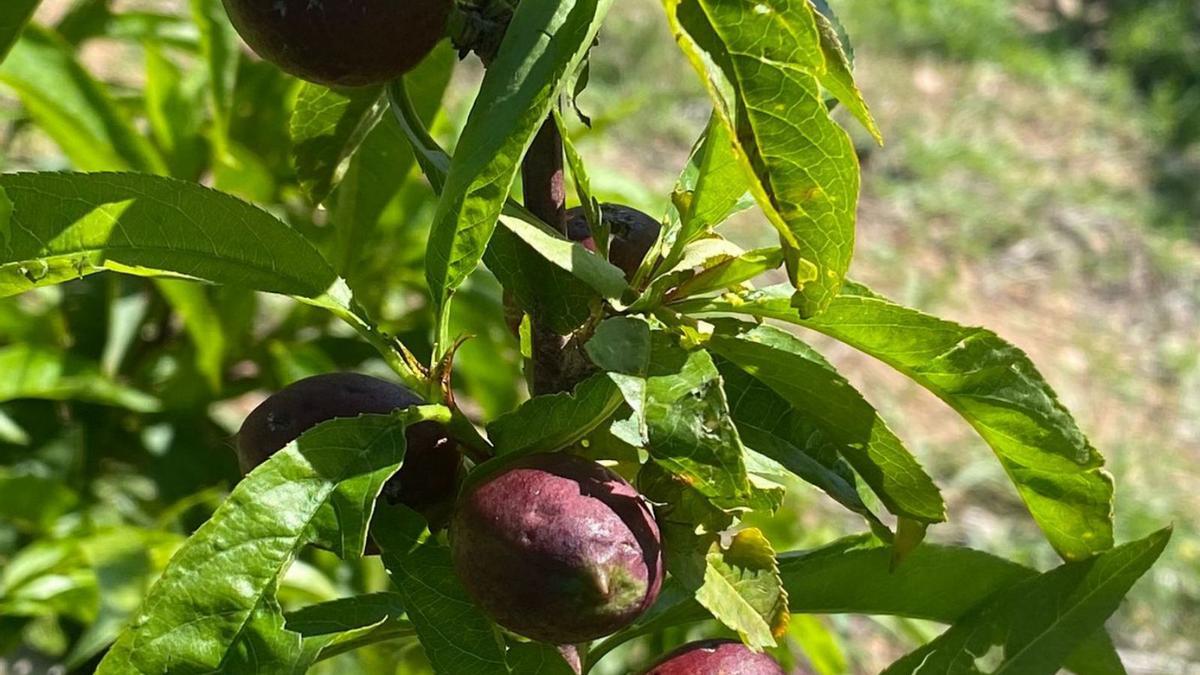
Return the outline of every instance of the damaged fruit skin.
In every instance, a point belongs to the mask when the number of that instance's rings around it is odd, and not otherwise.
[[[362,414],[383,414],[425,403],[422,399],[401,385],[358,373],[329,373],[302,379],[282,389],[265,400],[248,415],[237,435],[237,452],[242,473],[248,473],[290,442],[315,425],[336,418],[355,417]],[[454,499],[462,459],[459,449],[442,426],[432,422],[421,422],[406,429],[406,453],[400,469],[384,486],[382,494],[391,503],[401,503],[426,515],[445,510]]]
[[[632,280],[642,262],[658,239],[662,226],[658,220],[634,208],[618,204],[605,203],[600,205],[601,218],[610,227],[609,261],[624,272],[627,280]],[[567,237],[582,244],[595,253],[596,247],[585,212],[580,206],[567,210]]]
[[[487,478],[460,496],[451,525],[452,554],[457,574],[476,603],[500,625],[525,637],[554,644],[575,644],[608,635],[631,623],[655,601],[661,586],[663,572],[659,529],[651,512],[636,490],[619,476],[593,461],[564,453],[528,455]]]
[[[412,70],[433,48],[443,36],[452,0],[223,0],[227,13],[236,30],[256,54],[291,74],[308,81],[329,86],[355,87],[384,83]]]
[[[739,641],[716,639],[685,644],[666,656],[644,673],[644,675],[784,675],[784,669],[773,659],[765,653],[755,653]]]

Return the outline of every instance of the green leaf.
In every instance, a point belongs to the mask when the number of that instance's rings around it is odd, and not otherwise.
[[[423,537],[424,521],[416,514],[401,506],[381,506],[371,533],[383,552],[383,561],[416,629],[422,645],[436,673],[447,675],[508,675],[503,644],[495,628],[472,602],[455,574],[449,549]]]
[[[510,216],[501,216],[500,223],[505,229],[554,266],[569,273],[587,285],[594,292],[605,299],[619,299],[629,290],[623,272],[618,268],[589,251],[580,244],[555,235],[523,219]],[[512,276],[502,272],[496,276]]]
[[[719,374],[710,355],[704,350],[686,350],[677,343],[674,337],[663,331],[653,331],[649,376],[644,379],[643,398],[639,399],[629,395],[632,389],[625,390],[627,402],[642,419],[648,438],[646,448],[654,461],[669,472],[683,477],[690,486],[721,509],[748,507],[753,496],[743,459],[744,450],[730,414]]]
[[[669,252],[663,265],[673,267],[683,256],[684,247],[709,232],[733,213],[752,205],[745,200],[748,189],[748,182],[733,148],[728,129],[714,113],[705,130],[694,146],[688,161],[675,186],[672,195],[675,219],[664,238]]]
[[[522,404],[517,410],[501,416],[488,425],[488,435],[499,455],[522,454],[551,451],[567,447],[581,440],[610,418],[623,404],[621,392],[608,376],[602,373],[590,377],[577,385],[574,391],[534,397]]]
[[[529,642],[523,643],[515,642],[510,645],[507,658],[511,672],[520,675],[575,675],[575,672],[556,647],[542,643]]]
[[[780,554],[779,567],[792,613],[893,615],[949,623],[959,621],[1001,591],[1038,576],[1037,571],[986,553],[961,547],[920,544],[896,570],[891,569],[892,549],[860,535],[843,539],[814,550]],[[594,660],[633,637],[709,618],[709,613],[677,585],[668,580],[658,602],[638,622],[593,648]],[[1110,640],[1104,632],[1095,630],[1065,664],[1079,675],[1116,675],[1124,672]]]
[[[773,548],[761,531],[751,528],[737,532],[728,547],[716,543],[707,553],[703,585],[696,591],[696,600],[726,626],[736,631],[744,642],[754,650],[776,645],[775,638],[782,635],[789,619],[787,593],[783,587]]]
[[[13,204],[10,239],[0,252],[0,297],[108,270],[147,276],[163,275],[183,277],[318,300],[330,291],[345,295],[344,285],[318,252],[302,236],[271,215],[233,197],[188,182],[134,174],[25,173],[0,175],[0,186]]]
[[[395,592],[379,592],[369,594],[349,597],[307,606],[285,614],[287,629],[307,637],[344,632],[377,624],[387,619],[403,616],[405,612],[402,595]]]
[[[306,432],[244,478],[217,511],[180,549],[147,597],[138,616],[101,662],[98,673],[205,673],[223,669],[254,668],[254,672],[284,672],[301,655],[301,636],[283,628],[284,618],[274,595],[279,579],[311,535],[311,525],[322,507],[336,500],[344,507],[351,506],[369,516],[379,485],[398,469],[405,453],[405,427],[423,418],[429,410],[419,407],[393,416],[369,416],[325,422]],[[358,531],[346,533],[352,538],[364,539],[365,519],[348,518],[362,523]]]
[[[209,103],[212,116],[212,140],[219,157],[224,156],[228,150],[228,136],[234,98],[234,92],[240,52],[237,35],[227,17],[219,0],[189,0],[192,18],[199,31],[199,43],[201,54],[207,67]]]
[[[653,279],[639,299],[631,306],[631,310],[657,307],[666,298],[678,298],[736,285],[768,270],[777,268],[783,263],[780,248],[765,248],[747,252],[720,236],[712,235],[694,241],[684,248],[677,262]]]
[[[1104,622],[1118,607],[1122,598],[1159,557],[1172,534],[1169,528],[1137,541],[1120,546],[1088,560],[1070,563],[1009,588],[953,625],[936,639],[902,658],[884,672],[893,675],[921,672],[1020,674],[1054,674],[1082,640],[1102,628]]]
[[[996,454],[1032,514],[1055,549],[1067,560],[1079,560],[1112,547],[1112,478],[1102,470],[1103,459],[1078,428],[1074,420],[1025,353],[985,329],[961,326],[893,303],[858,284],[848,283],[826,314],[814,320],[805,320],[789,305],[787,287],[772,287],[734,297],[681,302],[676,308],[691,313],[737,313],[794,323],[825,333],[884,361],[943,399],[980,433]]]
[[[322,204],[346,173],[352,156],[383,116],[382,86],[332,89],[306,82],[300,90],[290,121],[291,155],[301,187],[313,203]]]
[[[782,250],[778,247],[768,247],[747,251],[732,259],[724,260],[713,266],[696,273],[693,277],[684,281],[669,295],[673,298],[686,297],[718,290],[732,288],[765,272],[776,269],[783,264]]]
[[[723,2],[719,0],[663,0],[674,35],[708,89],[717,115],[729,131],[737,154],[750,179],[750,189],[768,219],[779,233],[791,284],[798,290],[792,301],[806,317],[820,313],[837,293],[852,256],[860,173],[850,137],[830,117],[822,97],[819,79],[827,70],[815,14],[808,0],[772,0],[756,3]]]
[[[601,300],[600,295],[573,273],[575,260],[584,261],[588,255],[597,262],[603,262],[601,258],[589,252],[581,246],[551,236],[531,227],[521,230],[535,237],[549,254],[559,256],[559,260],[571,266],[571,270],[550,262],[544,255],[507,227],[499,227],[494,233],[482,260],[511,297],[516,306],[525,313],[536,317],[558,335],[567,335],[587,321]],[[610,280],[618,294],[625,289],[616,287],[616,276],[620,275],[621,288],[625,286],[624,276],[614,267],[613,272],[596,267],[606,273],[601,279]]]
[[[4,60],[12,46],[17,40],[39,4],[41,0],[7,0],[4,6],[0,8],[0,63]]]
[[[886,537],[890,535],[887,528],[862,500],[858,492],[854,472],[840,455],[837,445],[811,417],[795,410],[788,401],[756,378],[727,360],[720,359],[717,364],[724,382],[724,390],[731,403],[731,414],[741,437],[748,447],[777,462],[802,479],[819,488],[848,509],[866,519],[872,530]]]
[[[77,61],[70,45],[48,30],[31,25],[24,32],[0,68],[0,82],[9,86],[18,94],[25,109],[37,123],[59,146],[75,168],[87,171],[131,169],[153,173],[166,173],[165,163],[150,144],[123,115],[104,88]]]
[[[558,0],[542,3],[522,3],[517,6],[494,61],[489,67],[460,138],[433,221],[426,262],[427,277],[434,301],[444,307],[449,296],[476,267],[484,252],[526,149],[550,112],[560,92],[591,45],[612,0]]]
[[[721,321],[708,344],[712,350],[755,377],[791,404],[800,419],[836,447],[839,453],[859,474],[892,513],[927,523],[944,521],[945,505],[935,484],[874,409],[825,359],[797,337],[772,326]]]
[[[866,103],[853,78],[851,57],[844,48],[837,26],[821,10],[814,12],[819,33],[821,49],[825,59],[826,70],[820,77],[821,84],[841,102],[868,131],[878,144],[883,145],[883,137]]]
[[[154,397],[119,383],[103,375],[98,365],[73,354],[31,344],[15,344],[0,348],[0,372],[5,374],[0,379],[0,402],[19,399],[78,400],[122,407],[137,412],[153,412],[159,409],[159,402]]]

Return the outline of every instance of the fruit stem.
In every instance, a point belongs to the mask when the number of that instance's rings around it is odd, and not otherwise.
[[[528,210],[565,237],[566,233],[566,219],[563,141],[552,114],[543,124],[533,141],[523,161],[521,170],[525,204]],[[532,368],[531,387],[533,395],[551,394],[569,390],[571,386],[564,374],[564,349],[568,338],[557,334],[536,315],[531,315]]]

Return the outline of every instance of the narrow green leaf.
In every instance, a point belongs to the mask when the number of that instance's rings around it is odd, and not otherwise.
[[[59,146],[75,168],[83,170],[135,170],[161,174],[166,172],[165,163],[143,135],[139,133],[117,107],[102,85],[89,74],[76,59],[71,46],[50,31],[31,25],[24,32],[0,68],[0,82],[9,86],[18,94],[26,110]]]
[[[201,54],[207,67],[209,103],[212,117],[212,140],[219,157],[223,157],[228,152],[228,136],[234,97],[235,82],[240,54],[238,38],[224,11],[221,0],[189,0],[192,18],[199,31],[199,43]]]
[[[577,385],[573,392],[534,397],[521,405],[517,410],[501,416],[488,425],[488,435],[499,455],[520,454],[557,450],[573,444],[584,438],[612,416],[623,403],[621,392],[606,374],[601,373],[590,377]]]
[[[924,672],[1013,674],[1032,675],[1055,673],[1082,640],[1102,627],[1131,587],[1159,557],[1172,534],[1169,528],[1137,541],[1122,545],[1088,560],[1070,563],[1009,588],[969,615],[958,621],[936,639],[902,658],[884,671],[890,675]]]
[[[271,215],[233,197],[191,183],[165,178],[131,174],[24,173],[0,175],[0,184],[13,205],[10,238],[0,252],[0,296],[14,295],[35,287],[51,285],[107,269],[144,276],[170,275],[287,294],[317,301],[329,291],[345,294],[344,287],[326,261],[302,236]]]
[[[430,540],[421,541],[424,522],[417,514],[400,506],[384,506],[379,509],[372,534],[383,552],[383,561],[415,627],[426,655],[439,675],[508,675],[508,671],[503,644],[495,628],[472,602],[456,576],[448,548]]]
[[[405,453],[405,426],[422,418],[425,409],[411,409],[404,414],[332,420],[315,427],[271,457],[240,482],[230,496],[177,553],[147,597],[138,616],[101,662],[98,673],[203,673],[254,668],[253,672],[286,672],[301,654],[301,635],[285,630],[283,616],[274,595],[278,580],[311,535],[311,525],[320,510],[340,493],[344,503],[369,511],[377,495],[368,492],[397,470]],[[365,522],[361,532],[349,534],[365,539]]]
[[[41,0],[7,0],[4,6],[0,8],[0,63],[7,55],[9,50],[17,40],[39,4]]]
[[[752,279],[765,272],[776,269],[783,264],[782,250],[778,247],[769,247],[747,251],[732,259],[723,261],[716,265],[699,272],[692,278],[682,282],[670,295],[673,298],[680,298],[734,287]]]
[[[551,264],[567,272],[584,283],[600,296],[607,299],[620,299],[629,289],[622,271],[585,248],[580,244],[557,236],[520,218],[503,215],[500,219],[501,225]]]
[[[324,202],[346,173],[352,156],[381,119],[385,110],[382,100],[382,86],[347,89],[332,89],[306,82],[300,90],[290,119],[291,156],[301,186],[312,202],[318,204]]]
[[[721,0],[663,0],[675,38],[708,89],[717,115],[726,126],[750,183],[750,190],[780,236],[791,283],[798,290],[792,301],[806,317],[819,314],[837,293],[851,260],[859,185],[859,164],[848,134],[831,119],[822,97],[819,79],[827,71],[815,15],[809,0],[772,0],[756,3],[725,2]]]
[[[307,606],[285,614],[287,629],[307,637],[344,632],[373,625],[390,618],[397,618],[405,614],[402,595],[395,592],[378,592],[369,594],[349,597]]]
[[[874,409],[825,359],[797,337],[772,326],[722,321],[708,344],[711,349],[758,379],[791,404],[801,418],[837,447],[838,451],[873,490],[891,513],[927,523],[945,520],[945,505],[935,484]]]
[[[433,221],[428,248],[426,270],[430,288],[437,305],[445,306],[447,298],[479,264],[526,149],[550,112],[560,92],[591,45],[612,0],[557,0],[543,3],[522,3],[517,6],[497,55],[486,74],[459,141]]]
[[[574,264],[576,259],[583,262],[585,254],[599,262],[603,262],[600,258],[578,245],[551,236],[531,227],[521,230],[536,237],[548,254],[556,257],[571,269],[550,262],[544,255],[507,227],[500,227],[494,232],[483,259],[488,268],[492,272],[519,309],[532,316],[536,316],[548,327],[559,335],[567,335],[587,321],[601,301],[601,296],[590,286],[578,278],[573,270],[582,268]],[[595,266],[605,274],[603,284],[611,280],[614,291],[621,293],[615,283],[619,274],[621,287],[625,286],[623,274],[615,268],[611,271]]]
[[[748,182],[737,157],[727,128],[715,113],[693,148],[689,159],[674,188],[672,195],[675,217],[664,238],[668,252],[663,265],[673,267],[683,256],[684,247],[709,232],[734,212],[749,207],[754,201],[747,201]]]
[[[883,145],[883,137],[862,95],[853,79],[851,59],[843,45],[836,25],[821,10],[814,12],[820,36],[820,43],[827,67],[820,78],[821,84],[841,102],[868,131],[878,144]]]
[[[720,359],[717,365],[724,381],[724,388],[731,403],[731,414],[743,440],[749,447],[782,465],[802,479],[818,487],[843,506],[866,519],[872,530],[886,537],[891,536],[887,528],[862,500],[857,489],[855,474],[839,453],[837,444],[810,417],[794,409],[788,401],[756,378],[727,360]]]
[[[98,365],[72,354],[30,344],[23,343],[0,347],[0,385],[0,402],[19,399],[71,400],[87,401],[121,407],[138,412],[153,412],[159,409],[159,403],[154,397],[119,383],[103,375]]]
[[[961,620],[996,594],[1037,576],[1037,571],[980,551],[959,547],[922,544],[896,570],[891,570],[891,549],[860,535],[843,539],[814,550],[780,554],[779,565],[792,613],[893,615],[949,623]],[[638,622],[592,649],[595,659],[627,640],[668,627],[709,619],[709,613],[677,585],[668,580],[657,604]],[[1103,631],[1094,631],[1067,661],[1066,667],[1081,675],[1119,675],[1124,673],[1111,641]]]
[[[1055,549],[1067,560],[1082,559],[1112,547],[1112,479],[1102,468],[1103,459],[1078,428],[1075,421],[1025,353],[986,329],[961,326],[893,303],[858,284],[848,283],[826,314],[814,320],[805,320],[789,305],[788,288],[779,286],[728,297],[681,302],[677,309],[691,313],[737,313],[795,323],[828,334],[895,367],[944,400],[970,423],[991,446],[1032,514]]]

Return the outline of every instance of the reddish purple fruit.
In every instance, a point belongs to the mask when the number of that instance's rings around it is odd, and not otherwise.
[[[647,505],[628,482],[595,462],[565,453],[528,455],[460,495],[451,524],[452,553],[456,572],[477,604],[500,625],[522,636],[554,644],[575,644],[607,635],[629,624],[655,601],[661,586],[663,572],[659,529]]]
[[[363,414],[384,414],[423,403],[420,397],[401,385],[357,373],[331,373],[306,378],[287,386],[265,400],[248,415],[237,436],[238,458],[243,473],[247,473],[313,426],[335,418],[353,417]],[[401,469],[384,485],[383,494],[391,503],[402,503],[429,516],[430,512],[444,511],[454,499],[461,459],[460,451],[442,426],[432,422],[423,422],[406,429],[406,453]]]
[[[662,227],[660,222],[647,214],[627,206],[606,203],[601,205],[601,218],[610,226],[609,261],[624,271],[626,278],[631,280],[644,259],[657,240]],[[585,247],[594,252],[596,248],[585,213],[581,206],[567,210],[567,220],[568,236],[571,240],[582,243]]]
[[[686,644],[670,653],[649,669],[644,675],[784,675],[784,670],[776,661],[766,654],[753,652],[741,642],[733,640],[707,640]]]
[[[452,0],[223,0],[231,21],[244,40],[258,55],[297,77],[324,85],[353,87],[384,83],[412,70],[433,48],[444,35]]]

